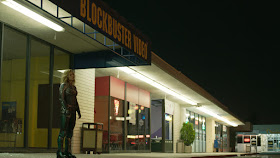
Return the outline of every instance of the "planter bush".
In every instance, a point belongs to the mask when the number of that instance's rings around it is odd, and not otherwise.
[[[188,122],[189,123],[183,123],[183,125],[180,131],[180,139],[183,140],[185,146],[190,146],[193,142],[195,138],[195,132],[193,128],[193,124]]]

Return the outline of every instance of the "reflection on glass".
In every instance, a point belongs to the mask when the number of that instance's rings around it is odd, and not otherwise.
[[[138,133],[137,128],[138,116],[137,112],[138,110],[138,106],[134,103],[128,102],[127,120],[127,146],[127,150],[138,150],[138,137],[137,139]]]
[[[30,133],[33,133],[32,137],[29,137],[29,141],[32,142],[29,147],[40,147],[47,148],[47,142],[49,115],[50,95],[49,76],[50,50],[50,46],[40,41],[34,40],[36,39],[31,39],[31,51],[30,74],[30,93],[29,98],[30,120],[29,125],[31,129]]]
[[[150,134],[149,130],[149,108],[139,105],[133,104],[135,103],[128,102],[127,122],[127,150],[147,150],[151,149],[149,147]]]
[[[199,152],[199,121],[198,114],[195,114],[195,152]]]
[[[70,65],[70,55],[63,51],[55,48],[54,51],[54,59],[53,78],[53,123],[52,136],[52,140],[56,140],[58,137],[60,129],[60,105],[61,107],[59,100],[59,87],[61,82],[61,78],[63,74],[63,70],[69,69]],[[58,148],[57,147],[57,141],[52,141],[52,147]]]
[[[23,147],[24,141],[24,125],[23,125],[25,117],[24,118],[25,102],[25,95],[26,61],[26,46],[27,40],[26,36],[12,29],[5,26],[4,29],[5,37],[4,35],[3,56],[2,71],[1,92],[1,97],[0,104],[1,102],[0,111],[0,140],[6,140],[6,142],[1,142],[0,147]]]
[[[195,132],[195,139],[193,143],[192,144],[192,152],[206,152],[206,118],[200,115],[187,110],[186,109],[185,117],[186,123],[188,122],[193,123],[194,128]]]
[[[111,104],[110,123],[110,149],[113,150],[123,150],[123,127],[124,123],[123,104],[123,100],[118,99],[113,97],[111,97]]]
[[[169,114],[166,113],[165,116],[165,125],[166,131],[165,129],[166,136],[166,140],[173,140],[172,137],[172,125],[173,115]]]
[[[151,109],[152,113],[151,118],[151,151],[154,152],[162,152],[162,114],[163,100],[152,100]]]

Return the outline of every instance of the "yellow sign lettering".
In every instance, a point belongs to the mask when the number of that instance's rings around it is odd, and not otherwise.
[[[121,28],[122,26],[119,22],[118,24],[118,41],[121,42]]]
[[[91,16],[92,22],[95,26],[97,21],[96,18],[97,20],[96,15],[96,10],[97,12],[96,8],[96,4],[94,3],[92,3],[92,18]]]
[[[107,33],[107,14],[108,16],[107,11],[106,13],[103,9],[103,31]]]
[[[86,16],[86,0],[81,0],[80,3],[81,1],[80,6],[80,14],[84,19]]]
[[[118,36],[117,32],[118,34],[118,23],[113,17],[113,35],[114,39],[117,39],[117,34]]]
[[[102,19],[101,21],[102,13],[102,9],[99,7],[98,6],[97,13],[97,23],[99,28],[101,29],[102,27]]]
[[[131,50],[132,43],[131,45],[131,33],[128,29],[127,33],[128,32],[127,38],[128,36],[128,41],[127,44],[128,42],[128,46]]]
[[[89,0],[87,0],[87,19],[90,23],[91,22],[90,13],[90,9]]]
[[[125,28],[122,24],[122,43],[123,45],[125,40],[124,39],[124,34]]]
[[[111,37],[112,35],[112,18],[108,13],[108,33]]]

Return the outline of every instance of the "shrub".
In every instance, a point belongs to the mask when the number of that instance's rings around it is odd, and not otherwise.
[[[193,124],[188,122],[189,123],[183,123],[183,125],[180,131],[181,137],[180,135],[180,139],[184,141],[184,143],[186,146],[190,146],[193,142],[195,138],[195,132],[193,128]]]

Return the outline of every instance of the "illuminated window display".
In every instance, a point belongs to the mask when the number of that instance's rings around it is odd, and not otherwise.
[[[224,152],[228,151],[228,144],[227,140],[228,142],[227,126],[221,124],[217,122],[214,124],[216,124],[215,127],[215,138],[218,142],[219,144],[218,149],[217,147],[218,152]]]
[[[236,138],[236,144],[235,148],[237,152],[245,152],[245,147],[243,146],[250,145],[251,147],[251,151],[254,152],[264,152],[279,152],[280,150],[280,133],[279,128],[280,130],[280,125],[253,125],[253,130],[250,132],[237,132]]]
[[[95,81],[96,81],[95,108],[96,113],[94,117],[95,122],[99,122],[104,124],[103,129],[103,152],[120,152],[124,150],[139,152],[151,151],[150,150],[150,93],[135,86],[120,80],[111,76],[106,76],[104,77],[97,77]],[[108,110],[110,114],[108,117]]]
[[[189,122],[193,124],[195,131],[195,139],[192,145],[192,152],[206,152],[206,119],[205,117],[190,111],[186,110],[185,117],[185,123],[187,123]]]
[[[4,28],[4,37],[2,69],[1,94],[0,119],[0,140],[5,141],[0,143],[0,147],[21,147],[48,148],[48,146],[57,147],[57,142],[55,141],[50,142],[49,140],[56,140],[59,131],[58,122],[57,120],[60,113],[57,114],[60,103],[58,101],[58,89],[62,73],[57,70],[69,69],[70,65],[70,57],[69,53],[58,47],[32,36],[5,25]],[[50,115],[50,96],[53,96],[53,108],[52,127],[49,127]],[[50,85],[53,85],[53,89],[52,94],[50,91]],[[53,66],[49,64],[53,62]],[[29,117],[29,119],[24,118]]]
[[[136,105],[135,103],[128,102],[127,121],[127,146],[126,150],[149,150],[150,148],[150,141],[149,143],[150,138],[149,119],[149,114],[150,108],[145,107],[140,105]]]

